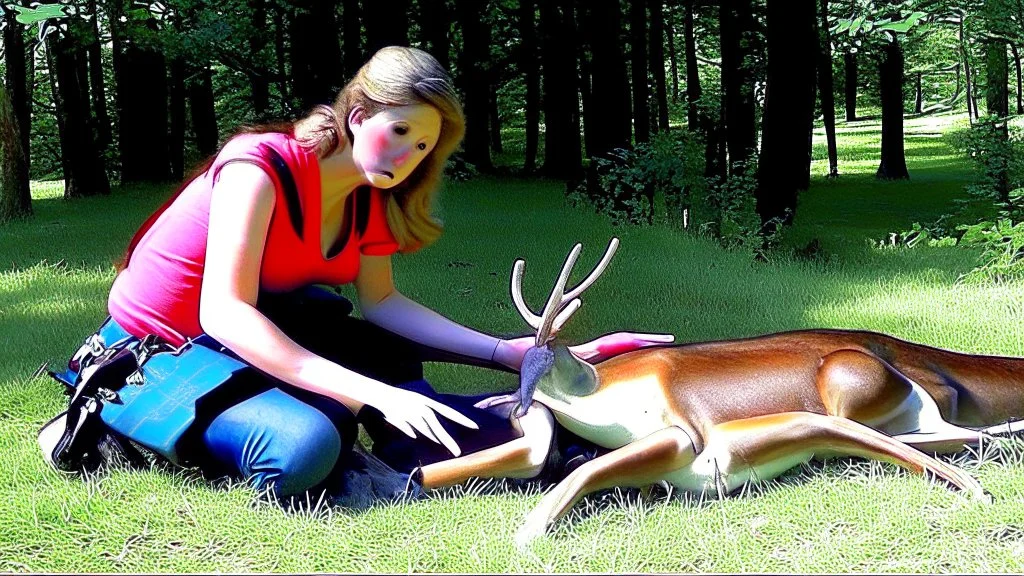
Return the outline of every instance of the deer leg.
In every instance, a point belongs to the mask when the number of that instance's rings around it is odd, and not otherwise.
[[[423,489],[430,489],[459,484],[473,477],[486,478],[506,477],[511,478],[532,478],[541,472],[551,449],[554,430],[554,420],[549,410],[534,402],[527,413],[517,420],[524,435],[509,442],[459,457],[419,467]]]
[[[817,374],[817,388],[829,415],[851,419],[881,431],[915,447],[932,452],[956,452],[980,441],[979,432],[951,424],[943,419],[936,401],[919,385],[878,357],[858,350],[847,349],[834,352],[823,358]]]
[[[601,489],[613,487],[641,487],[658,482],[672,472],[688,465],[696,456],[691,438],[679,427],[669,427],[583,464],[547,493],[530,513],[516,535],[516,544],[523,546],[536,537],[542,536],[550,525],[563,515],[581,498],[587,494]]]
[[[714,426],[708,435],[708,443],[691,468],[697,476],[723,483],[727,493],[749,480],[774,478],[789,468],[813,458],[834,455],[855,456],[889,462],[920,474],[928,472],[945,480],[977,498],[986,498],[983,489],[977,481],[961,469],[935,459],[871,428],[846,418],[806,412],[789,412],[731,421]]]

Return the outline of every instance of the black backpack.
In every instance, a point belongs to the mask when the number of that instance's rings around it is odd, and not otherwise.
[[[119,402],[117,391],[138,369],[137,346],[133,345],[117,348],[99,348],[99,353],[89,353],[97,348],[89,340],[71,361],[78,370],[61,373],[48,371],[51,377],[64,385],[65,393],[70,396],[68,409],[47,422],[39,431],[37,439],[45,460],[58,470],[77,473],[94,472],[102,466],[116,463],[133,467],[149,467],[154,459],[128,439],[107,426],[99,416],[106,402]]]

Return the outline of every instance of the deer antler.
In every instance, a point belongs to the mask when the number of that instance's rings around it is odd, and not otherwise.
[[[536,346],[542,346],[555,336],[568,319],[581,305],[580,294],[596,281],[608,265],[618,246],[618,238],[612,238],[604,256],[591,273],[578,285],[565,294],[565,286],[572,269],[582,250],[582,244],[576,244],[568,256],[541,315],[534,314],[526,304],[522,294],[522,279],[525,261],[520,259],[515,262],[511,280],[512,298],[519,312],[530,326],[537,330]]]

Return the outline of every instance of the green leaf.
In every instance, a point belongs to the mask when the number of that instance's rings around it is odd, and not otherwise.
[[[876,30],[882,30],[891,31],[897,33],[906,33],[925,17],[927,17],[926,13],[918,11],[913,13],[900,21],[896,21],[885,24],[876,26]]]
[[[65,5],[50,4],[48,5],[41,5],[37,8],[28,8],[18,5],[14,6],[18,13],[15,18],[17,22],[25,25],[29,25],[49,19],[62,18],[68,16]]]
[[[857,18],[853,21],[849,30],[849,35],[854,37],[862,26],[866,19],[865,15]]]
[[[913,23],[901,22],[888,23],[890,24],[879,25],[875,30],[882,31],[889,31],[897,33],[906,33],[913,27]]]

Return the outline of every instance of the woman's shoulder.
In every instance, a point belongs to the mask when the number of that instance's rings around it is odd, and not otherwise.
[[[294,155],[296,147],[294,139],[291,135],[279,132],[267,132],[265,133],[240,133],[230,138],[224,145],[219,153],[217,158],[249,154],[264,157],[270,151],[286,157]]]
[[[312,163],[292,135],[278,132],[268,132],[266,133],[243,133],[234,136],[225,143],[214,160],[210,172],[215,182],[222,167],[233,162],[246,162],[258,165],[271,175],[274,181],[300,179]]]

